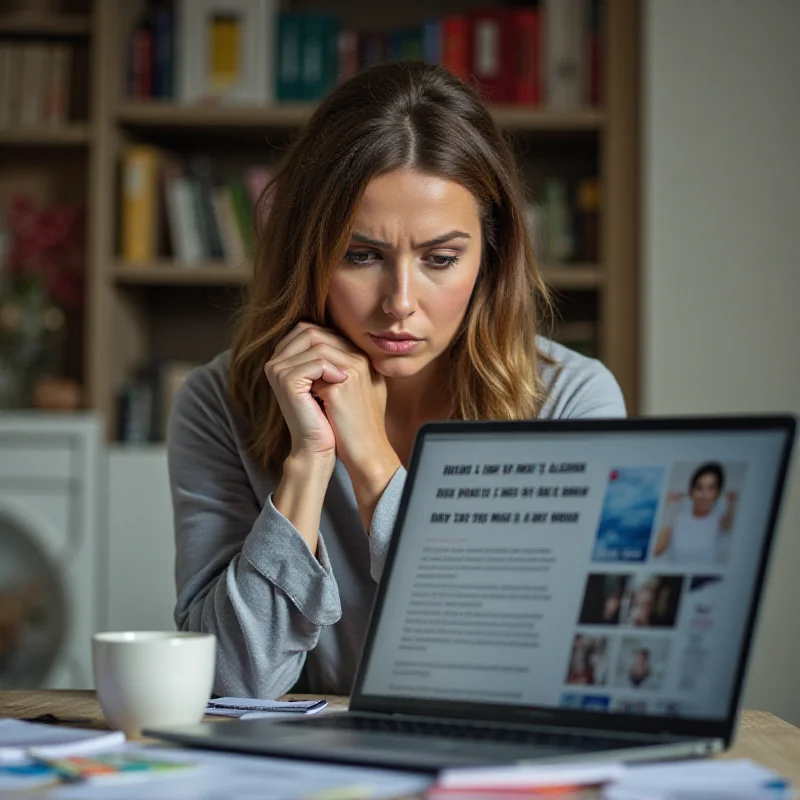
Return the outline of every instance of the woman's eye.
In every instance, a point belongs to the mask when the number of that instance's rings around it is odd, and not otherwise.
[[[458,262],[459,258],[457,255],[433,254],[429,257],[430,265],[437,269],[445,269],[453,266]]]
[[[376,255],[374,252],[366,250],[346,250],[345,256],[345,260],[356,265],[367,265],[371,263]]]

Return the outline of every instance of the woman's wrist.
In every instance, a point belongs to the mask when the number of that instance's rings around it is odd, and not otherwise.
[[[317,551],[319,527],[325,495],[335,463],[335,455],[292,453],[284,461],[282,478],[273,496],[273,505],[297,530],[315,555]]]
[[[360,464],[350,466],[346,464],[353,486],[354,492],[365,529],[369,532],[373,514],[380,498],[396,472],[402,465],[394,450],[387,442],[386,446],[377,450]]]
[[[285,460],[283,466],[284,476],[288,473],[299,478],[303,477],[317,479],[322,477],[329,479],[335,467],[336,459],[335,451],[318,452],[300,451],[292,451]]]

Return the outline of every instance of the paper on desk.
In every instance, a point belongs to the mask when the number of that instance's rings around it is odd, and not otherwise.
[[[618,780],[624,776],[626,768],[622,763],[611,762],[598,764],[534,765],[512,765],[492,767],[461,768],[446,770],[440,773],[435,789],[452,790],[474,790],[496,789],[559,787],[568,786],[575,787],[600,785]]]
[[[737,800],[782,797],[768,786],[780,777],[775,772],[745,759],[740,760],[686,761],[644,766],[631,766],[620,780],[604,790],[604,800],[679,800],[701,798],[709,800]]]
[[[50,791],[46,797],[62,800],[140,800],[145,796],[150,800],[307,800],[328,800],[333,797],[354,800],[393,798],[421,793],[431,784],[431,776],[412,773],[224,753],[190,749],[128,744],[125,752],[141,753],[149,759],[186,760],[193,761],[197,767],[185,775],[175,775],[166,780],[155,780],[151,783],[94,785],[86,784],[61,785]]]
[[[255,718],[284,716],[299,716],[318,713],[327,706],[327,701],[323,700],[291,701],[281,701],[261,699],[226,697],[210,700],[205,713],[211,715],[244,718],[250,719]]]
[[[120,746],[125,742],[125,735],[120,731],[100,731],[74,728],[36,723],[10,718],[0,718],[0,764],[8,764],[23,763],[28,760],[28,753],[33,750],[47,758],[56,758],[73,755],[89,755],[107,751]]]

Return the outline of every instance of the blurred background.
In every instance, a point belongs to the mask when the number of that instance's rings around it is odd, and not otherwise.
[[[89,633],[102,628],[172,628],[174,550],[163,435],[171,400],[190,369],[227,347],[252,248],[253,205],[287,146],[326,92],[365,66],[396,58],[420,58],[441,64],[479,87],[517,156],[537,259],[558,299],[557,339],[606,363],[621,382],[631,414],[800,411],[800,291],[800,264],[790,234],[800,215],[799,3],[794,0],[477,0],[413,0],[381,6],[368,0],[0,0],[0,686],[90,687]],[[797,572],[800,568],[800,476],[793,470],[744,703],[800,724]]]

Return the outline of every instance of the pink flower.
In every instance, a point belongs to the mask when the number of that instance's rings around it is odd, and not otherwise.
[[[13,237],[8,259],[12,276],[22,280],[36,278],[42,281],[46,290],[53,300],[62,306],[76,307],[82,305],[83,295],[85,251],[84,232],[84,214],[82,210],[66,206],[54,206],[40,210],[30,197],[16,196],[11,199],[9,214],[9,226]]]

